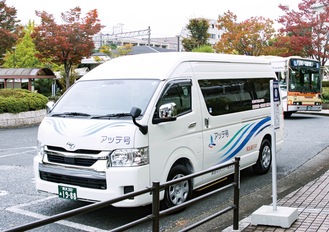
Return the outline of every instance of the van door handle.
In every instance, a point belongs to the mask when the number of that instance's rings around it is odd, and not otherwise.
[[[204,121],[205,119],[205,127],[208,128],[209,126],[209,118],[205,118]]]
[[[196,126],[196,122],[193,122],[189,124],[188,128],[192,128]]]

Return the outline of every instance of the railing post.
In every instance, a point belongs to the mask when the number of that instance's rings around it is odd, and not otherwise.
[[[160,183],[158,182],[152,182],[152,192],[153,196],[152,205],[153,225],[152,230],[154,232],[159,232],[159,221],[160,203],[160,199],[159,195],[160,191],[160,187],[159,189]]]
[[[234,190],[234,203],[235,207],[233,211],[233,229],[234,231],[238,231],[239,229],[239,204],[240,186],[240,157],[236,157],[235,159],[235,163],[234,180],[235,185]]]

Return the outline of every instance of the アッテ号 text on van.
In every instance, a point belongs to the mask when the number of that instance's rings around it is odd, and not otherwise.
[[[124,194],[151,186],[153,181],[165,182],[227,162],[237,156],[241,157],[241,168],[252,167],[256,173],[263,174],[267,173],[271,166],[272,154],[271,148],[270,81],[276,78],[274,71],[268,62],[261,58],[245,56],[196,53],[180,53],[172,52],[127,56],[113,59],[92,70],[75,83],[52,107],[40,125],[38,133],[38,152],[34,160],[34,166],[37,190],[56,194],[61,198],[85,201],[102,201],[118,197]],[[206,185],[233,172],[230,168],[220,172],[215,172],[168,188],[160,194],[164,208],[179,204],[190,198],[193,190]],[[148,204],[152,201],[149,193],[141,196],[119,202],[114,206],[121,207],[134,207]],[[276,151],[281,150],[283,139],[283,125],[276,133]]]

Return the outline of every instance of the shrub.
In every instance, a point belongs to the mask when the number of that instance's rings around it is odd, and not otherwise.
[[[329,87],[323,87],[322,96],[322,101],[325,103],[329,103]]]
[[[329,81],[323,81],[322,83],[322,87],[329,87]]]
[[[213,48],[209,45],[204,45],[197,48],[195,48],[191,51],[194,52],[201,52],[210,53],[214,53],[214,52]]]
[[[25,89],[0,89],[0,113],[18,113],[28,111],[33,111],[43,109],[45,109],[48,101],[48,98],[42,95],[43,94],[35,93],[31,92]]]

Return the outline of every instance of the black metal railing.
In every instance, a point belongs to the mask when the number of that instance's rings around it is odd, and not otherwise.
[[[134,221],[111,230],[109,231],[122,231],[133,227],[148,221],[152,221],[152,232],[159,232],[160,224],[160,218],[167,215],[184,208],[194,203],[214,194],[229,188],[234,188],[233,204],[181,230],[182,231],[188,231],[201,225],[223,214],[233,210],[233,230],[239,230],[239,206],[240,184],[240,158],[237,157],[230,162],[223,165],[219,165],[203,171],[185,176],[181,178],[169,181],[162,184],[158,182],[153,182],[151,187],[138,191],[129,193],[117,198],[111,200],[95,203],[65,212],[43,219],[7,230],[4,232],[18,232],[33,229],[39,227],[80,214],[84,214],[106,207],[118,202],[147,193],[151,193],[153,198],[152,201],[152,213],[146,216]],[[160,211],[160,192],[166,188],[177,183],[195,178],[214,171],[226,168],[234,165],[234,178],[232,182],[222,187],[194,198],[179,205]]]

